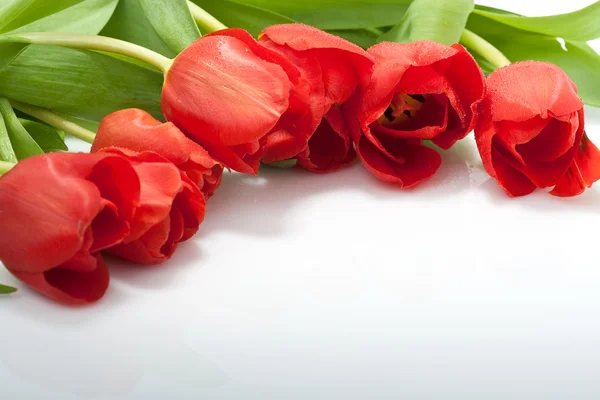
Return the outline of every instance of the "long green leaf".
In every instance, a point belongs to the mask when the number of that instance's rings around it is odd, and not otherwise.
[[[245,29],[253,35],[256,36],[265,28],[272,25],[297,22],[292,19],[272,11],[255,6],[240,3],[236,1],[224,0],[217,2],[213,0],[193,0],[193,1],[228,27],[237,27]]]
[[[25,43],[5,42],[0,42],[0,70],[1,70],[12,62],[29,44]]]
[[[12,287],[0,284],[0,295],[10,294],[16,292],[17,290],[17,289]]]
[[[315,26],[321,29],[330,30],[341,30],[388,26],[397,24],[402,18],[411,0],[303,0],[299,1],[293,0],[224,0],[220,1],[210,0],[193,0],[205,10],[210,8],[221,7],[222,3],[236,3],[263,10],[271,11],[299,22]]]
[[[453,44],[458,42],[463,31],[469,15],[474,8],[474,4],[473,0],[414,0],[409,7],[401,21],[389,31],[381,36],[377,41],[388,41],[406,43],[418,40],[429,40],[449,45]]]
[[[106,24],[112,15],[119,0],[85,0],[76,4],[19,27],[10,30],[11,33],[22,32],[59,32],[80,33],[95,34],[99,33]],[[29,9],[37,10],[31,7],[23,13],[23,17],[27,16]],[[33,15],[39,15],[39,12],[32,12]],[[3,34],[10,31],[4,30]]]
[[[2,5],[0,5],[0,32],[13,21],[19,17],[35,0],[4,0]]]
[[[585,8],[569,13],[551,16],[541,17],[528,17],[517,15],[511,15],[501,11],[484,10],[476,9],[474,13],[515,28],[531,32],[549,35],[577,41],[588,41],[600,37],[600,0]]]
[[[0,113],[0,161],[3,161],[15,163],[18,161],[17,157],[13,149],[8,132],[4,119]]]
[[[144,14],[144,11],[138,0],[120,0],[112,17],[99,35],[111,37],[137,44],[157,52],[169,58],[173,58],[178,54],[168,46],[158,35],[149,21]]]
[[[98,121],[106,115],[117,110],[130,107],[145,109],[157,118],[162,119],[160,107],[160,96],[163,80],[162,75],[155,71],[102,54],[83,50],[78,50],[52,46],[32,45],[24,51],[9,65],[0,71],[0,95],[4,95],[16,100],[87,120]]]
[[[68,148],[64,142],[64,135],[61,135],[58,130],[47,125],[37,122],[25,119],[19,119],[22,125],[45,153],[62,150],[67,152]]]
[[[600,56],[588,45],[584,42],[565,40],[565,46],[567,50],[563,49],[556,37],[526,32],[495,21],[477,14],[471,14],[466,28],[481,36],[499,49],[513,62],[528,60],[535,60],[551,62],[561,67],[578,86],[580,96],[587,104],[600,107]]]
[[[160,38],[174,51],[178,53],[200,37],[200,32],[192,16],[187,4],[187,0],[171,0],[167,1],[161,0],[138,0],[143,10],[146,17]]]
[[[352,30],[328,30],[329,33],[339,36],[365,49],[367,49],[377,43],[377,39],[382,35],[375,29],[371,30],[365,29],[356,29]]]
[[[10,141],[18,160],[45,153],[37,144],[21,124],[10,104],[6,98],[0,98],[0,111],[5,123]]]

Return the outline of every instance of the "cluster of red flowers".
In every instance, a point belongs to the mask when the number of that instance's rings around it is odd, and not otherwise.
[[[537,188],[553,187],[552,195],[576,196],[600,178],[600,153],[584,132],[583,105],[571,80],[555,65],[537,62],[516,63],[492,73],[487,79],[471,55],[461,45],[448,46],[426,41],[407,44],[383,43],[364,50],[340,38],[305,25],[293,24],[268,27],[257,40],[241,29],[228,29],[204,36],[178,55],[167,73],[160,103],[167,123],[161,123],[142,110],[127,109],[107,116],[101,123],[91,154],[54,153],[23,160],[0,180],[0,208],[5,232],[0,238],[0,259],[14,275],[50,298],[69,303],[97,301],[104,294],[110,278],[99,252],[105,251],[141,264],[155,264],[170,257],[178,243],[193,236],[204,217],[205,203],[220,184],[223,168],[254,174],[262,163],[294,159],[298,166],[314,172],[330,172],[352,163],[357,156],[377,178],[410,188],[430,178],[441,165],[441,156],[427,141],[446,150],[473,130],[485,169],[511,197],[526,194]]]

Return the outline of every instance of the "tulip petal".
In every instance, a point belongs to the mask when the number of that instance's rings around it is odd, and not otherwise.
[[[176,246],[176,242],[168,242],[170,232],[172,228],[170,215],[167,215],[164,219],[151,227],[140,237],[134,241],[120,244],[110,249],[110,253],[125,259],[139,264],[148,265],[154,265],[165,261],[174,253]]]
[[[494,146],[492,149],[491,160],[498,184],[503,188],[508,195],[512,197],[523,196],[531,193],[536,189],[536,185],[525,175],[508,162],[505,156]]]
[[[395,183],[404,188],[410,188],[431,178],[439,168],[441,164],[441,156],[434,150],[420,144],[416,144],[408,140],[389,137],[370,140],[364,135],[357,144],[357,151],[365,167],[378,178],[387,182]]]
[[[310,26],[302,24],[284,24],[270,26],[264,30],[261,36],[261,41],[267,39],[280,46],[287,47],[298,53],[302,53],[315,58],[320,62],[326,97],[326,112],[333,104],[345,102],[350,96],[357,85],[366,87],[369,81],[373,66],[373,61],[369,54],[358,46],[339,37]]]
[[[122,148],[138,152],[151,151],[158,154],[174,164],[188,175],[199,187],[208,198],[212,196],[220,183],[223,169],[221,165],[212,159],[206,150],[188,138],[171,122],[163,123],[157,120],[144,110],[136,109],[126,109],[112,113],[102,119],[92,147],[92,152],[96,152],[105,148],[115,147]]]
[[[307,150],[297,156],[298,165],[312,172],[320,173],[329,172],[336,170],[352,163],[356,159],[356,154],[343,119],[341,112],[337,108],[333,107],[327,113],[309,141]]]
[[[492,121],[525,121],[537,116],[544,118],[569,115],[578,111],[583,107],[583,103],[577,95],[576,87],[566,74],[557,66],[546,62],[530,61],[523,61],[497,70],[488,77],[488,91],[487,95],[493,105],[491,112]]]
[[[432,139],[447,129],[449,116],[449,108],[448,99],[442,95],[427,95],[425,101],[414,117],[409,118],[399,123],[390,122],[382,124],[377,123],[380,131],[384,131],[386,135],[408,139],[412,138],[427,139]]]
[[[186,162],[190,157],[192,144],[198,146],[189,139],[171,122],[163,123],[155,119],[152,115],[141,109],[126,109],[109,114],[101,120],[91,151],[96,152],[104,148],[113,147],[119,147],[135,151],[135,152],[152,151],[162,156],[176,165]]]
[[[77,271],[71,268],[65,269],[58,267],[52,269],[45,272],[29,272],[9,270],[13,275],[39,292],[57,301],[68,304],[94,303],[104,296],[109,284],[109,272],[100,254],[95,254],[96,263],[95,268],[91,271]]]
[[[584,134],[580,145],[570,166],[563,176],[557,181],[556,185],[550,193],[555,196],[566,197],[576,196],[584,191],[594,183],[600,179],[600,151],[589,139],[586,134]]]
[[[120,241],[127,218],[138,204],[139,192],[139,182],[130,164],[119,156],[105,154],[53,153],[25,159],[0,179],[0,217],[3,233],[0,237],[0,258],[7,268],[26,273],[37,273],[49,270],[70,260],[82,247],[89,236],[88,229],[93,229],[93,223],[108,203],[104,195],[110,196],[110,202],[116,206],[120,219],[96,234],[99,238],[110,237],[110,242]],[[93,180],[102,180],[99,175],[105,170],[115,178],[113,167],[118,170],[119,179],[109,188],[98,187]]]
[[[251,167],[234,152],[228,150],[228,146],[237,146],[259,140],[271,130],[289,106],[289,96],[292,85],[287,74],[280,65],[267,61],[255,53],[247,43],[230,35],[208,35],[193,43],[176,58],[166,77],[161,98],[162,109],[166,118],[174,123],[190,137],[204,147],[214,157],[228,167],[244,172],[255,173],[256,162]]]

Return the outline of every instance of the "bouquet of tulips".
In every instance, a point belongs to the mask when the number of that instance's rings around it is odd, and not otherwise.
[[[584,103],[600,107],[600,57],[586,42],[600,36],[600,1],[570,14],[531,18],[474,4],[472,0],[306,0],[300,3],[270,0],[65,0],[13,0],[0,7],[0,173],[0,261],[18,279],[49,298],[68,304],[97,302],[109,287],[109,270],[102,256],[107,253],[142,265],[157,264],[169,259],[180,243],[194,236],[204,218],[206,203],[220,186],[224,170],[257,175],[261,165],[329,173],[359,161],[377,178],[401,188],[412,188],[432,177],[441,165],[441,154],[473,131],[484,168],[508,196],[522,196],[547,187],[551,195],[569,197],[581,194],[600,178],[600,152],[585,133]],[[89,154],[67,152],[65,133],[92,144]],[[15,289],[0,285],[1,294]]]

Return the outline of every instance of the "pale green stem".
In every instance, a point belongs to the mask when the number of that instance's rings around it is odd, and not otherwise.
[[[7,36],[23,39],[35,44],[42,44],[101,51],[123,55],[139,60],[155,67],[164,73],[167,72],[172,63],[172,60],[158,53],[138,45],[117,39],[107,37],[83,34],[77,34],[45,32],[39,33],[21,33]]]
[[[36,118],[66,133],[89,143],[94,143],[95,133],[78,125],[51,111],[45,109],[11,100],[10,101],[11,105],[16,109],[20,111]]]
[[[197,23],[200,28],[201,32],[212,32],[217,31],[228,28],[226,26],[210,14],[208,13],[196,4],[188,0],[188,6],[196,23]]]
[[[499,50],[489,42],[473,32],[465,29],[462,34],[460,40],[461,43],[470,49],[474,51],[484,58],[497,68],[500,68],[511,64],[510,60]]]
[[[0,175],[1,175],[7,172],[13,167],[17,164],[3,161],[0,161]]]

